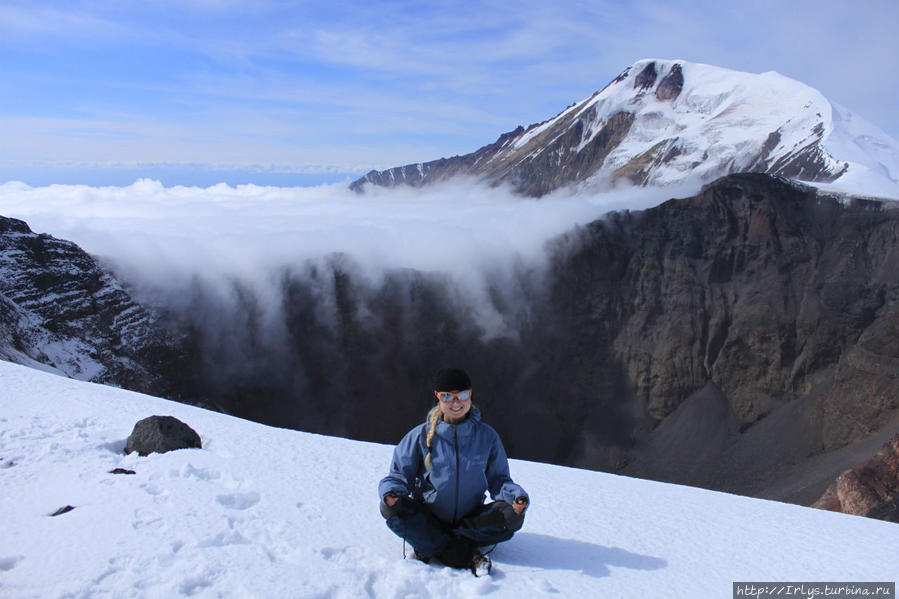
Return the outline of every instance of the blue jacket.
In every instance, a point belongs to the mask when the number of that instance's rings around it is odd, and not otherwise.
[[[455,524],[483,503],[486,490],[494,500],[503,500],[509,503],[520,497],[529,497],[511,478],[506,454],[498,434],[494,429],[482,421],[479,410],[473,406],[466,421],[453,425],[439,420],[432,443],[430,472],[423,466],[428,450],[425,442],[429,426],[426,422],[410,430],[395,448],[389,474],[379,484],[380,498],[391,492],[399,496],[411,495],[416,500],[424,501],[436,517],[445,522]]]

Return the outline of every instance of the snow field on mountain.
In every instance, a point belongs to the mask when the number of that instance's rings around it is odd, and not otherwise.
[[[732,580],[824,581],[895,581],[899,538],[895,524],[778,503],[600,473],[512,460],[512,476],[531,493],[533,503],[522,531],[494,551],[494,574],[488,578],[402,558],[403,542],[388,531],[377,509],[377,483],[387,470],[392,447],[273,428],[173,402],[60,377],[0,361],[0,509],[4,515],[0,545],[0,595],[4,597],[449,597],[565,597],[730,596]],[[135,421],[153,414],[175,415],[201,433],[203,448],[140,457],[121,453]],[[389,399],[379,398],[372,417],[389,417]],[[49,515],[67,504],[76,509],[53,518]],[[133,469],[134,475],[108,473],[115,468]]]
[[[645,59],[635,62],[621,79],[612,82],[597,94],[574,105],[511,142],[500,157],[519,150],[559,123],[578,123],[584,117],[589,123],[578,145],[562,151],[580,152],[601,132],[613,116],[623,111],[634,114],[634,121],[620,143],[606,157],[600,169],[590,176],[584,188],[602,187],[615,177],[616,171],[651,149],[655,159],[643,185],[662,187],[687,181],[708,182],[725,174],[757,168],[756,161],[763,147],[776,141],[765,158],[770,166],[819,142],[831,157],[825,158],[832,173],[839,173],[848,161],[849,167],[831,187],[842,192],[899,198],[899,144],[874,125],[842,107],[831,104],[818,90],[775,72],[754,74],[680,60]],[[683,88],[675,99],[658,99],[654,90],[679,65],[683,76]],[[655,65],[656,75],[653,84],[644,90],[634,84],[649,64]],[[546,140],[531,150],[530,157],[542,153],[552,140]],[[556,138],[568,129],[558,128]]]
[[[772,158],[810,143],[812,128],[823,120],[826,135],[831,131],[830,104],[816,90],[773,72],[752,74],[684,61],[642,60],[634,64],[625,80],[611,85],[594,100],[598,109],[597,127],[622,106],[636,114],[632,134],[610,154],[601,171],[609,173],[662,140],[674,140],[684,152],[656,174],[650,184],[663,185],[680,180],[689,172],[705,179],[719,175],[722,167],[733,161],[732,173],[751,167],[749,162],[757,154],[772,131],[779,130],[782,137]],[[634,80],[649,62],[655,62],[658,72],[656,84],[667,76],[677,63],[682,67],[684,86],[678,97],[671,101],[658,100],[651,88],[634,101]],[[790,121],[784,122],[784,115],[793,115]]]

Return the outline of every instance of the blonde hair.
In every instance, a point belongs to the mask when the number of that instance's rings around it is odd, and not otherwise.
[[[436,431],[437,424],[443,419],[443,415],[439,403],[428,412],[427,421],[429,423],[428,432],[426,438],[426,444],[428,451],[424,461],[424,465],[429,472],[431,469],[431,444]]]

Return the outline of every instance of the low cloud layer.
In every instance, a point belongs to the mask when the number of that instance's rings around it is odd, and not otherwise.
[[[153,180],[140,180],[127,187],[48,186],[32,187],[17,183],[0,184],[0,215],[24,219],[34,230],[74,241],[91,254],[110,261],[126,276],[159,287],[175,286],[195,274],[252,280],[274,268],[287,267],[342,252],[373,274],[397,268],[445,272],[463,279],[511,260],[539,263],[546,241],[611,210],[644,208],[674,196],[672,190],[630,189],[598,195],[557,196],[537,200],[520,198],[504,188],[488,188],[475,183],[456,183],[422,189],[376,189],[360,196],[340,184],[310,188],[286,188],[253,186],[165,187]]]

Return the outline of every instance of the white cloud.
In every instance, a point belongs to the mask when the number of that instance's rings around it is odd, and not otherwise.
[[[252,186],[164,187],[156,181],[141,180],[128,187],[49,186],[36,188],[17,183],[0,184],[0,214],[25,220],[34,230],[74,241],[90,253],[113,261],[130,279],[158,288],[176,287],[198,274],[226,279],[234,277],[254,280],[283,266],[298,266],[306,260],[317,260],[336,252],[345,253],[375,276],[389,269],[404,268],[444,272],[476,284],[492,270],[519,260],[540,266],[546,241],[613,209],[646,207],[672,197],[672,190],[633,189],[598,195],[555,196],[538,200],[519,198],[503,187],[490,188],[471,182],[459,182],[422,189],[375,189],[361,196],[338,184],[307,189]]]

